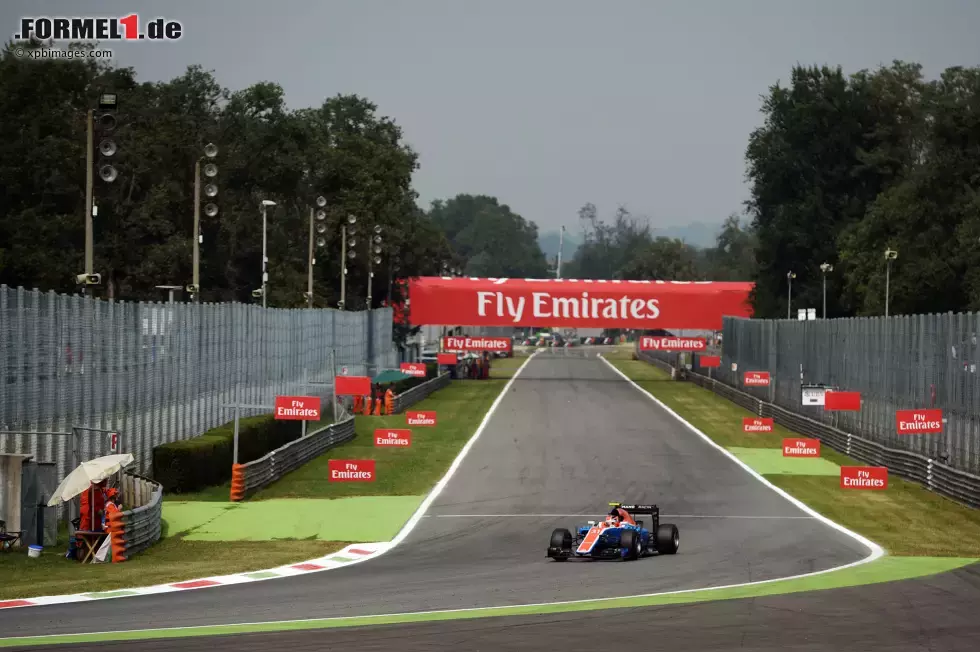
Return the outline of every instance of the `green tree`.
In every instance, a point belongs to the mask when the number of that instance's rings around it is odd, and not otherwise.
[[[419,156],[403,142],[401,128],[368,100],[354,95],[334,95],[315,108],[289,110],[281,86],[266,81],[232,93],[221,86],[212,74],[195,65],[174,80],[139,84],[132,69],[116,69],[86,61],[30,61],[14,56],[8,44],[0,60],[0,175],[5,191],[0,199],[0,283],[72,292],[74,275],[82,271],[84,234],[85,114],[102,92],[116,92],[119,100],[116,165],[120,176],[110,185],[96,179],[95,267],[106,280],[98,295],[129,300],[162,298],[154,285],[190,283],[191,271],[194,165],[208,141],[218,145],[217,217],[202,216],[201,274],[202,298],[208,301],[251,301],[250,292],[261,283],[262,199],[276,201],[267,217],[271,306],[297,306],[305,304],[309,209],[319,194],[327,198],[327,219],[321,222],[325,246],[316,250],[315,304],[337,306],[340,284],[340,229],[352,214],[356,218],[355,259],[348,261],[347,307],[364,309],[367,297],[368,234],[380,225],[383,239],[382,263],[374,270],[373,299],[376,306],[398,294],[394,279],[437,272],[433,261],[453,255],[447,240],[418,208],[411,181]]]
[[[548,265],[538,243],[538,230],[536,224],[515,213],[505,204],[500,204],[496,198],[483,195],[462,194],[447,200],[437,200],[432,203],[428,216],[434,226],[443,232],[458,256],[465,260],[465,274],[473,276],[519,278],[542,278],[548,276]]]

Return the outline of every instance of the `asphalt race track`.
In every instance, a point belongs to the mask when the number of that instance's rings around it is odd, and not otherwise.
[[[427,652],[431,650],[484,650],[496,652],[579,649],[584,641],[600,640],[615,644],[624,639],[640,649],[700,652],[838,652],[845,650],[884,652],[976,652],[980,631],[975,606],[980,595],[980,564],[922,579],[843,589],[679,606],[650,607],[519,617],[507,617],[356,628],[109,643],[74,644],[73,652],[265,652],[272,649],[309,652],[327,649],[367,652]],[[31,648],[12,648],[12,652]]]
[[[596,598],[725,585],[807,573],[853,562],[869,554],[863,546],[809,516],[753,478],[626,383],[597,358],[545,354],[531,360],[450,482],[411,535],[397,548],[375,560],[337,570],[284,579],[194,591],[0,611],[0,629],[5,637],[102,631],[108,628],[123,630],[375,614]],[[552,528],[604,514],[609,500],[659,503],[664,521],[678,524],[681,541],[679,554],[627,562],[551,562],[544,554]],[[629,617],[579,614],[538,619],[535,623],[589,621],[600,632],[607,617],[624,623]],[[486,622],[439,626],[491,628],[498,625]],[[170,641],[174,648],[190,649],[186,641]],[[733,609],[729,607],[686,607],[690,609]],[[650,613],[669,613],[664,607]]]

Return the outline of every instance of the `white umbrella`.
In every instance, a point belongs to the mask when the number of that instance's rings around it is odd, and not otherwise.
[[[91,484],[103,481],[133,462],[134,458],[132,454],[117,454],[100,457],[84,462],[69,474],[59,485],[48,502],[48,506],[54,506],[61,502],[70,500],[88,490]]]

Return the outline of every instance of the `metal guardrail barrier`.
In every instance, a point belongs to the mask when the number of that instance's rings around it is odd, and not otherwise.
[[[448,372],[444,372],[433,379],[418,385],[394,397],[394,413],[399,414],[406,409],[430,396],[435,391],[449,386],[451,380],[451,376]]]
[[[647,352],[639,351],[637,344],[636,357],[667,372],[677,379],[687,381],[709,390],[761,417],[771,417],[776,423],[801,434],[818,439],[835,450],[867,464],[887,467],[890,473],[919,483],[935,492],[974,507],[980,507],[980,476],[953,468],[939,461],[916,452],[892,448],[788,410],[740,391],[716,379],[710,378],[692,370],[679,369]]]
[[[126,511],[113,513],[109,518],[112,558],[113,563],[125,561],[156,543],[161,538],[162,522],[163,490],[161,485],[132,474],[125,474],[123,480],[123,499],[139,501],[142,497],[147,503]]]
[[[333,447],[351,440],[355,437],[355,424],[353,415],[341,422],[327,426],[304,437],[293,441],[249,463],[234,465],[232,474],[231,501],[240,501],[272,483]]]

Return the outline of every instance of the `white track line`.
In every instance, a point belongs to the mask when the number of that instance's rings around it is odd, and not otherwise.
[[[395,547],[407,537],[417,525],[430,506],[438,496],[458,469],[469,451],[485,429],[496,410],[507,394],[513,384],[538,352],[538,350],[530,355],[514,373],[505,385],[489,408],[481,422],[472,436],[462,448],[446,473],[429,493],[413,515],[391,541],[387,549],[379,553],[375,557]]]
[[[425,516],[425,518],[521,518],[525,517],[534,518],[597,518],[596,514],[434,514]],[[750,519],[773,520],[813,520],[815,516],[782,516],[760,515],[756,516],[750,515],[700,515],[678,514],[661,514],[660,518],[707,519]]]
[[[439,494],[459,467],[464,457],[485,428],[509,389],[537,352],[527,358],[503,387],[474,433],[461,450],[451,466],[395,537],[390,542],[354,543],[341,550],[315,559],[300,561],[274,568],[257,570],[221,576],[196,578],[152,586],[128,587],[107,591],[32,597],[9,600],[13,602],[25,601],[24,605],[5,607],[1,611],[12,609],[25,609],[48,605],[126,598],[142,595],[206,589],[237,584],[266,581],[332,570],[365,562],[380,556],[400,543],[412,531],[431,504]],[[371,550],[369,554],[340,563],[328,561],[332,557],[343,556],[350,548]],[[309,564],[320,566],[318,570],[297,570],[298,566]],[[203,585],[176,589],[175,584],[189,584],[206,583]],[[105,594],[120,593],[120,595],[101,595],[95,599],[89,596],[100,593]],[[255,577],[268,572],[277,574],[270,577]]]
[[[795,579],[865,564],[873,561],[885,555],[885,551],[880,545],[853,531],[829,519],[769,481],[725,448],[718,444],[688,421],[630,378],[600,353],[598,357],[613,371],[635,388],[711,446],[725,455],[754,478],[805,512],[832,528],[844,534],[866,547],[869,551],[869,555],[861,560],[822,571],[808,573],[783,579]],[[750,582],[745,585],[755,584],[755,582]]]

